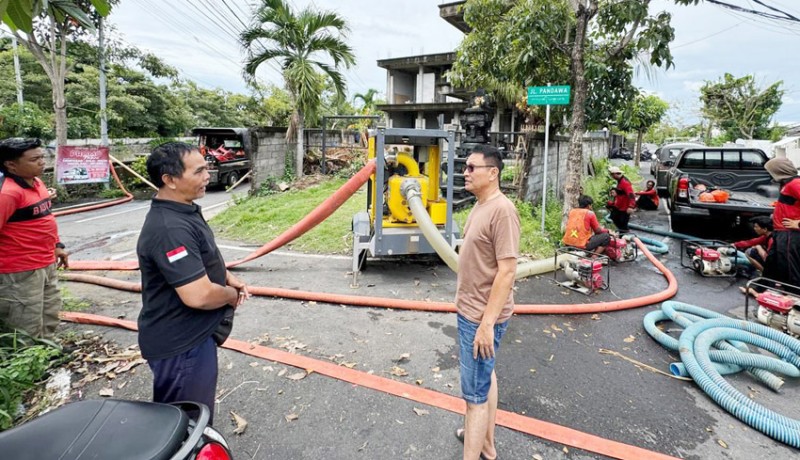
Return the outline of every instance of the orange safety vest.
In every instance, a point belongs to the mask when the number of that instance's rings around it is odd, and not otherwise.
[[[562,243],[566,245],[581,248],[585,248],[593,233],[592,229],[587,226],[585,220],[588,212],[592,212],[588,209],[578,208],[570,211],[566,225],[565,233],[562,239]]]

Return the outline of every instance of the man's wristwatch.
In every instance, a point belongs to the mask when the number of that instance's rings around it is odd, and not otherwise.
[[[59,249],[65,249],[66,247],[63,243],[59,242],[58,241],[55,245],[56,248]]]

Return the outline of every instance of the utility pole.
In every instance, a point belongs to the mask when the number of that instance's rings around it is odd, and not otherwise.
[[[22,112],[23,110],[23,87],[18,53],[17,40],[16,36],[12,35],[13,58],[15,73],[15,77],[17,93],[17,102],[19,107],[19,111]]]
[[[100,122],[101,144],[103,146],[108,146],[108,130],[107,121],[106,98],[106,84],[105,61],[104,38],[104,27],[103,29],[104,20],[102,16],[99,19],[98,29],[99,33],[99,79],[100,101]]]

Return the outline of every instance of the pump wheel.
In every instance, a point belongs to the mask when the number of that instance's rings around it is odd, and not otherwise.
[[[225,183],[228,188],[232,187],[239,180],[239,176],[237,172],[236,171],[232,171],[227,175]]]

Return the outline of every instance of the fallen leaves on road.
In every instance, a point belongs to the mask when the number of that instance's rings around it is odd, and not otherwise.
[[[113,388],[108,387],[106,388],[102,388],[99,392],[99,396],[106,397],[111,397],[115,394]]]
[[[240,435],[244,433],[248,425],[247,420],[237,414],[233,411],[230,411],[232,421],[233,421],[236,427],[233,432],[235,434]]]
[[[298,419],[299,417],[297,414],[293,413],[285,415],[285,418],[287,422],[292,422]]]
[[[410,360],[410,353],[402,353],[398,358],[394,359],[393,358],[393,362],[398,363],[402,363]]]
[[[722,440],[717,440],[717,443],[722,447],[726,449],[728,449],[728,445]]]
[[[631,343],[635,341],[637,339],[632,335],[629,336],[623,340],[623,341],[627,343]]]
[[[287,376],[286,378],[290,380],[296,381],[304,379],[308,374],[304,371],[301,371]]]
[[[401,368],[397,366],[395,366],[390,370],[390,374],[401,377],[408,376],[408,372]]]
[[[420,409],[415,407],[414,406],[413,411],[417,416],[422,416],[430,414],[428,410]]]

